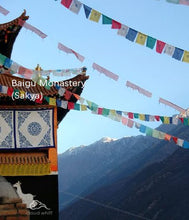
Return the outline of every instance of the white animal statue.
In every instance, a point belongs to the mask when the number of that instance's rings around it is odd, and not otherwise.
[[[23,203],[27,205],[27,208],[30,208],[30,206],[34,201],[34,197],[36,196],[29,193],[25,194],[22,192],[21,186],[21,182],[19,181],[12,186],[15,187],[18,195],[22,200]]]

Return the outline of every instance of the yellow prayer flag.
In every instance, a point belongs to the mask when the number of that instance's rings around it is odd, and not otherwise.
[[[143,121],[145,121],[145,115],[143,114],[139,114],[139,119]]]
[[[168,117],[164,117],[164,124],[170,124],[170,118]]]
[[[182,61],[184,62],[188,62],[189,64],[189,51],[184,51],[184,53]]]
[[[92,10],[90,16],[90,18],[89,19],[93,21],[98,22],[100,18],[101,14],[101,13],[93,9]]]
[[[139,32],[136,40],[136,43],[143,45],[144,45],[147,37],[145,34]]]
[[[81,111],[86,111],[87,110],[87,106],[82,104],[79,106],[81,107]]]
[[[114,110],[110,110],[109,114],[116,116],[114,115],[116,115],[116,111]]]
[[[49,98],[49,105],[57,106],[56,105],[56,98]]]

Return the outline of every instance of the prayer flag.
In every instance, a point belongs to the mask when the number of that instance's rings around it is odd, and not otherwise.
[[[13,61],[11,59],[7,58],[6,58],[4,62],[4,66],[7,68],[10,68],[12,64]]]
[[[146,131],[145,132],[147,136],[152,136],[153,130],[152,128],[148,127],[146,127]]]
[[[137,33],[137,31],[131,28],[130,27],[126,35],[126,39],[131,40],[129,41],[134,41],[136,37]]]
[[[115,116],[116,115],[116,111],[111,109],[110,112],[110,114]]]
[[[96,22],[100,22],[99,21],[101,14],[101,13],[93,9],[92,10],[90,16],[90,18],[89,19]]]
[[[172,123],[176,125],[178,125],[178,118],[176,116],[172,118]]]
[[[61,107],[61,101],[62,100],[58,99],[56,101],[58,107]]]
[[[72,0],[61,0],[61,4],[67,8],[69,8],[71,4]]]
[[[156,47],[156,52],[158,53],[162,53],[163,50],[165,46],[165,42],[163,42],[159,40],[157,40]]]
[[[184,140],[179,138],[177,140],[177,145],[181,147],[183,147]]]
[[[133,119],[134,118],[134,114],[132,112],[128,112],[128,118]]]
[[[157,138],[159,138],[159,134],[160,132],[159,131],[154,129],[152,133],[152,137]]]
[[[164,124],[170,124],[170,117],[164,117]]]
[[[139,118],[139,113],[134,113],[134,118]]]
[[[173,136],[172,138],[175,143],[176,145],[177,143],[178,138]]]
[[[168,134],[165,134],[165,138],[164,136],[165,140],[170,141],[172,136]]]
[[[85,12],[86,18],[88,18],[91,12],[92,8],[88,7],[87,5],[83,4],[83,7]]]
[[[112,19],[102,14],[102,24],[112,24]]]
[[[151,49],[153,49],[155,45],[156,41],[156,39],[152,37],[148,36],[147,39],[146,46]]]
[[[83,104],[85,100],[84,98],[80,97],[79,100],[81,104]]]
[[[160,131],[159,134],[159,139],[165,139],[165,133]]]
[[[32,70],[26,68],[22,66],[20,66],[18,71],[18,75],[19,74],[25,77],[26,78],[30,79],[31,78],[33,73]]]
[[[118,22],[114,20],[112,20],[112,27],[110,28],[115,29],[120,29],[121,27],[121,23]]]
[[[45,38],[48,36],[42,32],[38,29],[30,24],[26,22],[24,22],[22,26],[25,27],[25,28],[30,30],[35,33],[39,36],[44,39]]]
[[[134,123],[135,122],[130,119],[128,119],[128,121],[127,126],[131,128],[133,127]]]
[[[182,61],[185,62],[189,63],[189,51],[184,51],[184,53]]]
[[[121,36],[124,36],[125,37],[128,31],[129,27],[123,24],[121,24],[121,28],[119,29],[118,30],[117,34]]]
[[[139,132],[145,133],[146,129],[146,126],[142,125],[141,125],[139,130],[141,131]]]
[[[71,98],[72,94],[70,91],[66,90],[64,94],[64,98],[67,100],[69,100]]]
[[[11,87],[8,87],[7,94],[8,96],[12,96],[12,95],[14,91],[15,90]]]
[[[110,110],[105,108],[103,108],[102,111],[102,115],[106,116],[109,115]]]
[[[82,3],[77,0],[73,0],[69,8],[71,11],[77,14],[78,14],[81,8],[82,4]]]
[[[167,2],[172,3],[178,4],[179,2],[179,0],[166,0]]]
[[[67,106],[69,110],[74,109],[74,103],[72,102],[68,102],[68,106]]]
[[[188,149],[189,149],[189,142],[185,141],[184,140],[183,147],[183,148]]]
[[[103,109],[104,108],[98,108],[98,114],[101,115],[102,115]]]
[[[139,119],[143,121],[145,120],[145,115],[143,114],[139,114]]]
[[[136,43],[143,45],[144,45],[147,37],[145,34],[139,32],[137,36]]]
[[[104,73],[107,77],[111,78],[116,81],[118,80],[119,76],[102,67],[95,63],[94,62],[92,66],[93,68],[94,69],[95,69],[101,73]]]
[[[189,5],[189,0],[179,0],[179,4],[188,5]]]
[[[9,12],[9,11],[1,6],[0,7],[0,13],[1,13],[6,16]]]
[[[189,123],[189,118],[184,118],[184,120],[183,124],[185,125],[189,125],[188,121]]]
[[[127,118],[122,116],[122,123],[123,125],[127,125],[128,119]]]
[[[81,111],[86,111],[87,110],[87,106],[82,104],[81,105]]]
[[[138,129],[140,129],[141,124],[136,122],[135,123],[135,127]]]
[[[4,65],[6,58],[7,57],[1,54],[0,55],[0,65]]]
[[[56,105],[56,98],[49,98],[49,105],[57,106]]]
[[[66,90],[65,88],[61,87],[58,91],[59,96],[63,96]]]
[[[68,103],[68,101],[66,101],[62,100],[61,103],[61,108],[66,109],[67,109]]]
[[[178,60],[181,60],[182,56],[183,56],[184,50],[181,49],[176,47],[172,57]]]
[[[35,102],[39,104],[42,104],[43,100],[43,96],[40,94],[38,94],[38,98],[36,98]]]
[[[170,56],[172,56],[174,52],[175,48],[174,46],[167,44],[165,46],[164,53]]]
[[[150,120],[150,116],[145,114],[145,121],[149,121]]]
[[[19,64],[17,64],[17,63],[13,61],[13,62],[10,68],[11,68],[11,69],[14,73],[18,73],[17,72],[19,68]]]
[[[182,108],[164,99],[160,98],[159,99],[159,103],[162,103],[171,107],[179,111],[179,112],[183,112],[186,111]]]
[[[143,94],[144,95],[148,97],[151,97],[152,95],[152,93],[142,88],[137,85],[134,84],[129,81],[127,81],[126,84],[126,86],[131,88],[135,90],[138,90],[138,92]]]
[[[154,116],[157,121],[160,121],[160,116]]]

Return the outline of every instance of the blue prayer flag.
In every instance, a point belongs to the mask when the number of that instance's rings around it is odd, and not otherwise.
[[[147,126],[141,125],[139,130],[141,131],[139,132],[145,133],[146,131],[146,127]]]
[[[176,48],[175,46],[175,50],[172,57],[178,60],[181,60],[182,56],[183,56],[184,50],[183,50],[179,48]]]
[[[87,5],[83,4],[84,9],[86,17],[87,18],[88,18],[91,12],[92,8],[88,7]]]
[[[131,41],[134,41],[138,32],[135,30],[131,28],[130,27],[127,33],[126,38],[127,39]]]

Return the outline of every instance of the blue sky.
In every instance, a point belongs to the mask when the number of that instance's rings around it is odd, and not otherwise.
[[[188,83],[188,74],[189,64],[178,61],[164,54],[159,54],[145,47],[129,41],[122,37],[117,35],[117,30],[112,30],[110,25],[102,25],[101,19],[98,23],[86,19],[83,8],[82,8],[78,16],[61,5],[60,1],[48,0],[34,1],[14,0],[1,1],[1,6],[11,12],[6,16],[0,14],[1,23],[7,22],[17,17],[26,9],[27,13],[30,17],[28,23],[36,27],[49,36],[45,39],[42,39],[34,33],[23,28],[15,42],[12,57],[14,61],[28,68],[34,68],[39,63],[43,69],[57,69],[76,68],[84,66],[88,68],[87,73],[90,77],[85,86],[82,96],[87,99],[93,101],[103,107],[120,110],[157,115],[171,116],[179,112],[158,102],[160,96],[184,108],[188,107],[187,101]],[[111,1],[107,0],[99,1],[82,0],[83,3],[120,22],[143,33],[185,50],[189,50],[188,39],[189,39],[188,18],[189,7],[187,6],[168,3],[164,0],[123,0]],[[70,147],[82,145],[87,145],[105,136],[116,138],[140,134],[137,129],[124,126],[122,124],[103,117],[86,112],[71,111],[62,122],[59,126],[58,133],[58,152],[61,153]],[[120,76],[117,82],[92,69],[92,62],[95,62]],[[126,80],[128,80],[152,92],[152,98],[148,98],[125,86]],[[68,54],[58,50],[57,45],[60,42],[81,54],[85,57],[85,61],[82,63],[76,59],[74,55]],[[159,125],[158,123],[147,123],[141,122],[153,128]],[[58,80],[56,79],[51,76],[51,80]]]

